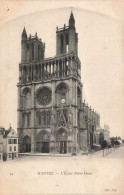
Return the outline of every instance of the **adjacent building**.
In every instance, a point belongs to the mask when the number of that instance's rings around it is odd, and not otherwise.
[[[19,81],[17,85],[18,89],[18,124],[19,146],[19,151],[22,152],[57,153],[67,153],[76,154],[77,152],[90,150],[96,142],[95,130],[100,126],[100,115],[87,105],[83,99],[83,85],[81,81],[81,63],[78,54],[78,33],[76,32],[75,21],[72,11],[71,13],[68,25],[61,28],[56,28],[56,55],[53,57],[45,58],[45,45],[37,35],[37,33],[33,36],[28,37],[25,27],[22,33],[21,46],[21,62],[19,65]]]
[[[2,127],[0,127],[0,161],[3,161],[3,133],[5,129]]]
[[[3,154],[4,160],[12,160],[18,158],[18,137],[16,132],[10,127],[9,129],[4,131],[3,140]]]

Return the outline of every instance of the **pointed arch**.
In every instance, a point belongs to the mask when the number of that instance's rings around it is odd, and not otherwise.
[[[29,108],[31,105],[31,92],[30,88],[27,87],[23,89],[22,93],[22,97],[23,101],[22,100],[23,104],[23,108]]]
[[[55,92],[60,92],[62,88],[64,91],[65,89],[65,92],[69,91],[69,87],[67,83],[63,82],[60,82],[57,86]]]
[[[42,130],[37,134],[36,141],[37,142],[39,142],[50,141],[50,133],[46,130]]]
[[[61,104],[61,100],[63,99],[68,100],[68,94],[69,88],[67,84],[68,83],[62,82],[58,84],[55,91],[56,93],[56,102],[59,104]]]
[[[68,139],[68,134],[66,129],[62,127],[63,128],[58,129],[57,133],[56,134],[56,140],[59,141],[63,141]]]
[[[61,112],[60,114],[59,123],[58,121],[58,126],[66,126],[66,122],[63,112]]]

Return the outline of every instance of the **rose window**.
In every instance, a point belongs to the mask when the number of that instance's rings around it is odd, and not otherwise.
[[[41,105],[47,105],[51,102],[52,96],[52,92],[49,88],[45,87],[43,87],[39,89],[36,96],[37,102]]]

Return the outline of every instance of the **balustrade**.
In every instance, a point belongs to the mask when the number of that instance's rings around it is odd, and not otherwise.
[[[44,80],[48,80],[53,78],[66,77],[69,75],[73,75],[78,77],[79,79],[80,77],[79,70],[77,69],[80,69],[80,64],[79,59],[71,54],[72,55],[67,55],[60,57],[58,57],[47,59],[38,63],[28,64],[20,64],[19,71],[19,79],[20,83],[31,82],[36,82]],[[75,69],[72,64],[73,62],[74,65],[76,63]]]

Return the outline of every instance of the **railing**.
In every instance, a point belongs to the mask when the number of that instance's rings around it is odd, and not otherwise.
[[[65,26],[61,28],[57,28],[57,32],[60,31],[69,29],[69,26]]]
[[[79,78],[79,79],[81,78],[80,73],[80,61],[76,54],[74,53],[68,53],[70,54],[65,54],[62,56],[57,56],[53,58],[48,58],[41,61],[37,63],[23,63],[19,65],[19,75],[20,73],[19,79],[20,83],[28,83],[38,81],[47,80],[60,77],[61,78],[73,75]],[[71,62],[71,60],[74,60],[77,65],[76,69],[73,69]]]
[[[103,157],[105,157],[109,154],[116,150],[118,147],[118,146],[114,147],[108,148],[103,149]]]
[[[46,44],[42,42],[41,38],[38,37],[37,34],[33,36],[29,36],[28,39],[28,40],[32,39],[36,39],[42,43],[44,47],[45,45]]]

